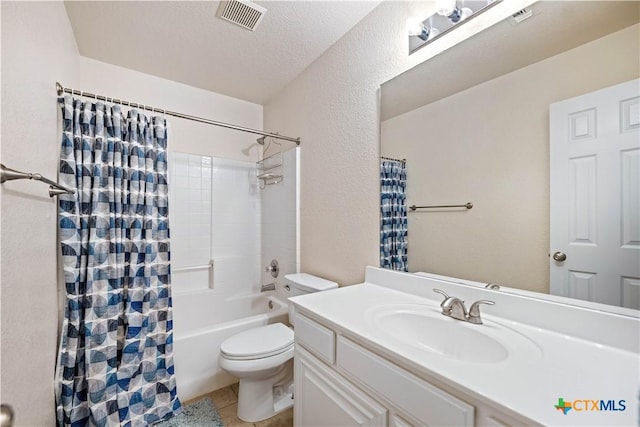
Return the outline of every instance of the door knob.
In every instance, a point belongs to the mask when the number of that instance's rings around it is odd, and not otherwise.
[[[559,251],[557,251],[552,256],[555,261],[561,262],[565,261],[567,257],[566,254],[563,253]]]

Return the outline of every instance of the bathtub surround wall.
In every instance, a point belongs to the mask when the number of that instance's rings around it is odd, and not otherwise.
[[[278,130],[284,134],[300,136],[303,142],[301,173],[301,269],[305,272],[325,277],[343,284],[361,283],[364,279],[363,270],[366,265],[379,265],[379,133],[377,93],[381,84],[491,24],[499,21],[534,2],[522,0],[513,0],[501,3],[408,57],[406,21],[409,16],[431,16],[435,11],[435,2],[383,2],[321,56],[280,93],[265,105],[265,127]]]
[[[299,250],[297,230],[298,218],[298,189],[300,148],[294,148],[282,154],[283,162],[282,169],[283,181],[272,185],[263,185],[258,181],[255,162],[236,160],[174,152],[170,160],[170,184],[172,204],[172,260],[174,292],[183,292],[213,290],[223,298],[227,296],[259,292],[261,284],[276,282],[282,299],[288,295],[283,291],[285,274],[299,272]],[[279,263],[280,271],[278,278],[273,278],[264,268],[275,258]],[[201,269],[213,259],[213,271]]]
[[[298,146],[283,153],[283,179],[279,184],[267,185],[260,192],[262,204],[262,216],[261,279],[263,284],[275,282],[279,297],[285,299],[289,296],[285,288],[285,274],[299,272],[299,234],[298,184],[300,171],[299,169],[301,150]],[[277,278],[273,278],[269,272],[265,271],[265,267],[269,265],[272,259],[276,259],[279,264],[280,272]]]
[[[16,415],[14,426],[36,426],[53,425],[55,418],[53,375],[56,361],[58,312],[57,296],[56,229],[57,198],[48,198],[48,185],[25,180],[0,185],[1,211],[1,333],[0,402],[13,405]],[[59,151],[58,109],[54,87],[55,80],[64,80],[70,85],[78,84],[79,54],[63,2],[19,2],[1,1],[1,55],[2,71],[1,160],[6,166],[29,172],[38,172],[50,178],[57,177]]]
[[[251,162],[213,158],[213,173],[212,228],[213,226],[212,255],[214,262],[214,292],[219,293],[222,299],[229,296],[259,293],[260,287],[261,205],[261,195],[256,174],[256,162]]]
[[[170,178],[169,183],[171,203],[171,255],[173,292],[182,292],[195,290],[203,290],[212,287],[213,281],[211,268],[202,268],[209,265],[211,260],[212,182],[212,157],[174,152],[169,160]]]
[[[260,289],[261,271],[260,253],[261,241],[261,195],[256,174],[255,162],[250,162],[175,152],[170,163],[172,172],[170,184],[172,201],[172,266],[173,288],[175,293],[212,291],[222,302],[227,296],[257,293]],[[213,269],[202,269],[212,261]]]

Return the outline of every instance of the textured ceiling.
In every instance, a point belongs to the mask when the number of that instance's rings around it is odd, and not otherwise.
[[[378,1],[255,1],[268,10],[254,33],[216,17],[220,1],[66,1],[65,4],[81,55],[98,60],[260,104],[264,104],[283,88],[381,2]]]
[[[637,23],[640,19],[640,1],[541,1],[529,7],[535,12],[532,17],[516,25],[509,19],[503,21],[387,82],[382,85],[381,117],[383,121],[464,90],[486,81],[529,65]]]

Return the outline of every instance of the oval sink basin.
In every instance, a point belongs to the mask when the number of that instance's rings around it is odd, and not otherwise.
[[[475,325],[442,315],[438,309],[428,305],[405,304],[403,305],[381,306],[371,309],[368,314],[375,326],[389,338],[400,343],[434,354],[454,360],[477,363],[497,363],[512,359],[529,360],[539,358],[542,350],[533,342],[513,329],[495,322],[485,320],[483,325]]]

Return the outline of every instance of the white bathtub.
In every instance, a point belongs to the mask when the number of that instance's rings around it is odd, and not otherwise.
[[[288,318],[288,305],[275,298],[272,292],[239,296],[223,299],[219,294],[212,291],[203,291],[173,295],[174,363],[178,394],[181,400],[186,401],[234,383],[237,379],[228,374],[219,367],[218,361],[221,343],[229,337],[242,331],[263,325],[280,322],[286,323]]]

